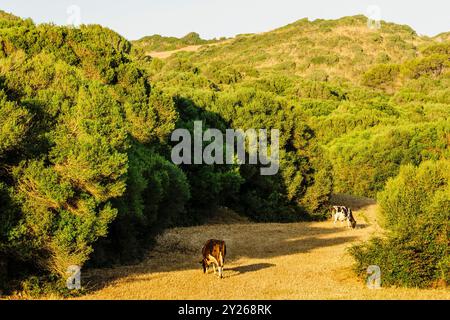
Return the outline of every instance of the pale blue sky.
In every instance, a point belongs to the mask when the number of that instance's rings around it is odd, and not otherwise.
[[[107,26],[131,40],[137,39],[146,35],[159,34],[171,36],[182,36],[192,31],[198,32],[204,39],[225,36],[229,37],[241,33],[250,33],[268,31],[305,17],[311,20],[318,18],[326,19],[358,14],[367,14],[368,6],[375,5],[381,9],[382,20],[411,25],[419,34],[433,35],[450,30],[450,0],[444,0],[305,0],[140,0],[115,1],[111,0],[0,0],[0,9],[24,17],[31,17],[36,23],[53,22],[57,24],[67,24],[69,17],[67,10],[71,5],[77,5],[81,10],[80,19],[83,24],[95,23]]]

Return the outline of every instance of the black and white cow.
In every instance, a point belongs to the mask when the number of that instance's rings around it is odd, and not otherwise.
[[[338,223],[337,222],[337,221],[341,221],[341,223],[345,221],[347,221],[347,226],[350,228],[355,229],[356,227],[356,220],[354,219],[352,210],[350,208],[343,206],[333,206],[331,209],[333,217],[334,217],[334,224]]]

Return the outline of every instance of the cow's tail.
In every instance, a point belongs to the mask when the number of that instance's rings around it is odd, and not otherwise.
[[[226,251],[226,245],[224,242],[224,255],[223,259],[225,259],[225,256],[227,252]]]

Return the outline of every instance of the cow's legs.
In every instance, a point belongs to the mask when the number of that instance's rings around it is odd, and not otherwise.
[[[216,267],[215,263],[211,264],[213,265],[214,274],[216,274]]]

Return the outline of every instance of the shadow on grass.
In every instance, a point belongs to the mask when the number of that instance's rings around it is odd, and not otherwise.
[[[228,277],[231,277],[238,276],[246,273],[253,272],[277,266],[275,264],[267,263],[256,263],[258,264],[253,264],[235,267],[233,268],[225,268],[226,271],[229,271],[236,272]]]
[[[376,201],[373,199],[365,197],[358,197],[350,195],[344,194],[336,194],[332,196],[330,203],[332,205],[343,205],[349,207],[354,211],[357,211],[362,210],[372,205],[376,205]]]

